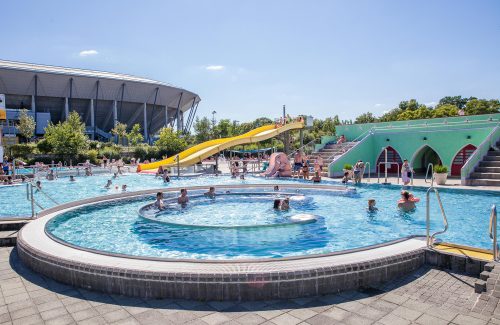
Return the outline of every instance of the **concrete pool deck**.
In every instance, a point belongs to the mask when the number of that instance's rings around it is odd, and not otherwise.
[[[196,324],[200,325],[233,324],[268,324],[272,325],[293,324],[311,325],[342,324],[423,324],[444,324],[473,325],[500,324],[500,308],[497,288],[500,288],[499,267],[493,269],[488,292],[481,294],[474,293],[474,284],[477,278],[466,275],[424,266],[409,274],[379,286],[359,291],[353,291],[307,298],[250,302],[227,301],[204,302],[174,299],[143,299],[98,293],[62,284],[30,270],[20,260],[15,248],[0,248],[0,324]]]

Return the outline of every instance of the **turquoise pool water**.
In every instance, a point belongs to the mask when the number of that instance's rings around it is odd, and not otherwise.
[[[282,257],[332,252],[371,245],[415,234],[425,234],[425,189],[413,189],[414,194],[422,199],[413,213],[401,213],[395,208],[401,188],[396,186],[362,185],[353,193],[343,194],[320,190],[301,190],[308,200],[292,203],[289,212],[277,212],[272,209],[272,193],[258,197],[254,195],[223,196],[212,199],[196,196],[201,193],[190,193],[194,199],[184,209],[175,204],[157,217],[167,222],[182,223],[186,226],[164,224],[150,221],[140,217],[137,210],[155,200],[152,196],[131,200],[100,204],[71,211],[59,216],[49,223],[48,230],[55,236],[74,245],[115,253],[140,256],[176,258],[219,259]],[[440,193],[450,225],[447,233],[437,238],[446,241],[490,249],[491,243],[488,235],[489,209],[492,204],[500,204],[498,193],[452,190],[440,190]],[[283,226],[255,227],[246,229],[230,228],[217,228],[217,225],[279,224],[296,215],[305,213],[317,216],[316,222]],[[240,184],[241,180],[234,180],[224,177],[204,177],[175,181],[169,186],[184,186],[206,184]],[[431,227],[434,232],[443,228],[442,220],[436,200],[431,196]],[[129,180],[137,179],[141,181],[137,186],[159,187],[162,183],[147,176],[130,175],[123,178],[129,184],[135,184]],[[365,208],[368,198],[376,199],[379,210],[375,213],[367,213]],[[258,178],[249,178],[245,183],[260,183],[269,181]],[[188,225],[210,225],[216,228],[193,227]],[[285,183],[291,180],[275,181]],[[250,192],[263,191],[249,189]]]

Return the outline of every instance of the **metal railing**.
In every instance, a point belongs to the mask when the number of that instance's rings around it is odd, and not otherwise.
[[[434,242],[435,236],[445,233],[448,229],[448,222],[439,194],[438,190],[432,184],[426,192],[426,231],[427,245],[432,246]],[[436,195],[437,199],[441,212],[443,218],[444,228],[442,231],[438,231],[430,235],[430,192],[433,191]]]
[[[44,210],[44,208],[35,198],[34,193],[34,189],[37,189],[37,193],[41,193],[53,203],[56,205],[59,205],[59,203],[47,193],[40,188],[39,188],[34,184],[31,182],[27,182],[26,184],[27,200],[30,201],[31,205],[31,218],[35,218],[36,216],[35,206],[36,206],[42,210]]]
[[[486,138],[476,149],[473,153],[468,159],[461,169],[461,177],[462,185],[466,185],[465,182],[469,175],[473,172],[475,168],[483,158],[488,152],[490,148],[495,146],[497,141],[500,137],[500,126],[496,126],[490,133]]]
[[[314,152],[316,140],[313,140],[294,150],[288,155],[288,159],[291,161],[293,157],[293,156],[297,150],[304,153],[304,154],[308,155]]]
[[[390,166],[395,164],[398,165],[397,172],[397,182],[399,185],[399,177],[400,179],[399,170],[399,164],[396,162],[379,162],[377,165],[377,172],[378,178],[377,182],[380,183],[380,165],[384,165],[385,167],[385,182],[383,183],[388,183],[387,180],[388,180],[387,171],[387,165],[389,165]]]
[[[370,162],[365,162],[364,165],[363,176],[365,171],[368,167],[368,177],[367,182],[370,182],[371,178]]]
[[[492,246],[493,260],[498,262],[499,258],[499,248],[497,242],[497,212],[496,205],[492,205],[491,209],[489,227],[489,235],[492,240],[492,242],[493,248]]]
[[[427,183],[429,182],[427,180],[428,178],[429,169],[431,172],[431,186],[432,188],[434,183],[434,179],[433,164],[431,163],[429,163],[427,168],[425,177],[424,182]]]

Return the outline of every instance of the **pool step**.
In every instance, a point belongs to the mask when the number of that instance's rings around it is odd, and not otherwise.
[[[470,185],[483,186],[500,186],[500,179],[469,179]]]
[[[496,161],[500,162],[500,155],[488,155],[484,157],[483,161]]]
[[[477,167],[475,171],[477,172],[484,173],[500,173],[500,167]]]
[[[15,246],[17,241],[17,236],[18,230],[11,230],[7,231],[0,231],[0,247],[6,247]]]
[[[0,221],[0,247],[15,246],[17,242],[17,234],[20,229],[30,221],[22,218],[22,220],[16,220]]]

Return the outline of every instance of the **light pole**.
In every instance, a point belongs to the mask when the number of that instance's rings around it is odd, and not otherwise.
[[[212,130],[214,138],[215,138],[215,124],[216,126],[215,114],[217,113],[214,109],[212,112]]]

